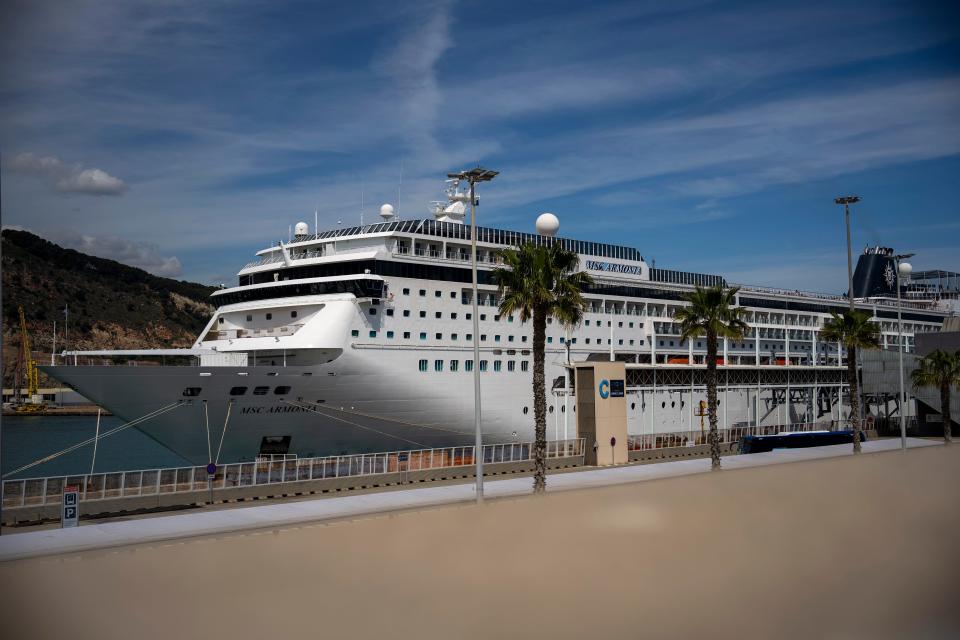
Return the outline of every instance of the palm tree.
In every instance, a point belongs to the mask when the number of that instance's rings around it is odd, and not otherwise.
[[[546,401],[544,365],[546,324],[548,317],[554,317],[564,326],[576,326],[581,322],[585,303],[582,294],[582,289],[594,282],[587,273],[578,271],[580,259],[575,252],[567,251],[558,242],[546,247],[527,242],[517,250],[507,249],[500,251],[504,266],[496,268],[493,273],[494,281],[498,284],[500,300],[499,313],[503,315],[519,314],[520,322],[533,321],[533,382],[535,429],[535,460],[534,493],[545,492],[546,458]]]
[[[917,369],[910,374],[914,387],[936,387],[940,390],[941,411],[944,440],[946,444],[952,443],[950,405],[950,391],[951,385],[960,385],[960,351],[953,353],[937,349],[919,360]]]
[[[853,428],[853,453],[861,453],[861,443],[860,400],[857,369],[857,352],[861,349],[880,349],[880,331],[878,325],[870,321],[870,315],[864,312],[854,310],[841,313],[831,312],[831,319],[826,322],[821,331],[821,336],[824,340],[842,343],[847,348],[847,370],[850,399],[851,421]]]
[[[705,288],[698,286],[694,291],[683,296],[690,305],[681,308],[676,312],[675,319],[680,323],[681,341],[704,335],[707,343],[706,370],[707,401],[709,420],[709,441],[713,471],[721,468],[720,453],[717,429],[717,362],[718,340],[722,337],[740,341],[749,328],[742,318],[745,309],[735,306],[735,298],[738,288],[724,288],[721,284]]]

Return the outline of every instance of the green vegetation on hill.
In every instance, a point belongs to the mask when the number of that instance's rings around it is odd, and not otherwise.
[[[53,320],[57,320],[58,352],[63,348],[64,306],[69,305],[69,347],[80,349],[175,347],[189,347],[208,321],[213,309],[209,302],[213,287],[155,276],[137,268],[63,248],[28,232],[7,229],[2,232],[3,253],[2,266],[5,370],[19,344],[18,306],[23,306],[35,354],[50,353]]]

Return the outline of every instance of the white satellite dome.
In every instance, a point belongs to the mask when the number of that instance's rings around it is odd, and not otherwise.
[[[899,265],[899,273],[902,278],[908,278],[911,274],[913,269],[911,264],[907,262],[901,262]]]
[[[541,235],[554,237],[559,229],[560,223],[558,217],[552,213],[546,212],[537,217],[535,225],[537,233]]]
[[[297,222],[294,228],[294,235],[299,236],[308,235],[309,231],[309,228],[306,222]]]
[[[380,211],[379,215],[385,220],[383,221],[388,221],[393,218],[394,214],[394,208],[390,203],[385,203],[380,207]]]

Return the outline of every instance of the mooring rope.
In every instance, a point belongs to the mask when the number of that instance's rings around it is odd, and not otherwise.
[[[308,411],[311,411],[328,418],[342,422],[355,427],[376,433],[405,442],[416,445],[423,448],[430,448],[426,444],[382,431],[369,427],[326,413],[319,411],[318,407],[310,406],[305,403],[299,404],[285,400],[282,401],[286,403]]]
[[[207,401],[205,399],[203,402],[205,418],[205,422],[206,436],[208,448],[208,462],[212,462],[212,452],[210,434],[209,421],[209,417]]]
[[[322,408],[347,414],[365,417],[386,422],[393,422],[402,425],[460,435],[464,435],[463,431],[437,426],[411,422],[398,419],[369,414],[354,410],[348,410],[341,408],[323,405]],[[308,401],[300,401],[301,403],[318,407],[322,406],[318,403],[312,403]]]
[[[185,404],[181,399],[175,402],[153,411],[127,423],[114,428],[104,433],[71,446],[67,448],[39,459],[3,474],[3,479],[8,477],[57,458],[89,444],[112,435],[128,428],[139,424]]]
[[[218,464],[219,458],[221,453],[225,435],[228,425],[233,404],[233,400],[231,399],[228,404],[223,430],[221,436],[220,442],[218,448],[218,452],[213,464]]]

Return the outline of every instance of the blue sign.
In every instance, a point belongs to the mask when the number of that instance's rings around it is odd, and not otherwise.
[[[610,384],[608,380],[604,379],[600,381],[598,388],[599,394],[602,399],[607,399],[610,395]]]
[[[211,462],[206,466],[206,470],[207,474],[211,475],[215,475],[217,470],[217,468],[216,464]]]

